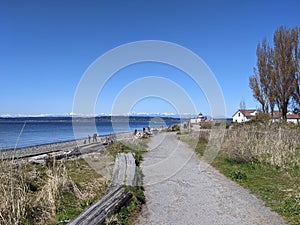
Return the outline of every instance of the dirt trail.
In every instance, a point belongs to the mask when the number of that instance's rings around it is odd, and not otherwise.
[[[253,224],[265,225],[269,224],[272,225],[285,224],[281,217],[264,206],[263,202],[252,195],[246,190],[229,180],[209,165],[201,161],[194,155],[192,150],[185,144],[177,140],[175,133],[162,133],[153,137],[149,144],[149,152],[144,155],[144,161],[142,164],[142,168],[144,176],[146,203],[136,224],[171,224],[184,224],[188,225],[193,224],[197,225],[204,224],[234,224],[239,225],[244,224],[255,225]]]

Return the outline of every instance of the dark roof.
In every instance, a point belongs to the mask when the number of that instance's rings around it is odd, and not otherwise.
[[[243,110],[239,109],[236,113],[235,112],[233,116],[237,113],[240,112],[246,117],[248,118],[253,117],[254,117],[254,115],[250,115],[256,111],[260,111],[259,110],[253,109],[247,109]]]
[[[287,115],[287,119],[300,119],[300,115],[298,114],[292,113],[288,113]],[[273,114],[272,118],[275,119],[280,119],[281,117],[281,112],[277,110],[276,109],[273,113]]]

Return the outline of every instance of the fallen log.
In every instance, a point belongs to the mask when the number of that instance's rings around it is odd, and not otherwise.
[[[88,224],[91,225],[95,225],[103,223],[108,216],[113,213],[119,210],[122,206],[126,205],[131,201],[132,197],[133,196],[131,192],[120,186],[119,186],[112,188],[102,199],[93,205],[91,206],[83,212],[75,219],[69,223],[67,224],[70,225],[84,225]]]
[[[119,153],[116,157],[112,180],[112,186],[124,185],[129,186],[135,186],[137,185],[137,181],[136,166],[135,159],[132,153]]]

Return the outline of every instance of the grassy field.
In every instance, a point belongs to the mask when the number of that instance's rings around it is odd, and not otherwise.
[[[299,137],[300,131],[298,127],[280,126],[275,127],[271,126],[261,127],[255,124],[251,124],[232,129],[226,131],[224,142],[218,155],[212,163],[213,166],[225,175],[242,186],[250,190],[254,194],[264,201],[266,205],[270,207],[284,217],[289,224],[300,224],[300,146]],[[196,146],[195,150],[200,157],[206,149],[209,138],[209,134],[201,134],[200,136],[193,134],[194,135],[179,135],[180,139],[192,146]]]
[[[142,159],[142,153],[146,151],[147,145],[146,140],[137,140],[133,142],[117,142],[107,147],[109,153],[95,158],[94,157],[85,159],[80,158],[56,161],[46,165],[34,165],[24,161],[6,161],[4,160],[0,161],[0,224],[46,224],[50,225],[59,224],[65,224],[79,215],[82,211],[102,197],[110,187],[110,177],[104,176],[96,172],[106,166],[113,166],[115,155],[120,152],[133,152],[138,166]],[[139,170],[139,186],[130,189],[134,196],[133,200],[127,207],[123,207],[119,213],[111,217],[106,224],[128,224],[135,219],[145,201],[141,181],[141,173]]]
[[[0,188],[0,199],[1,203],[0,210],[0,224],[64,224],[78,215],[81,211],[101,197],[106,191],[108,187],[108,181],[97,173],[89,166],[85,160],[81,159],[76,160],[56,161],[50,166],[32,165],[24,161],[18,163],[18,167],[14,168],[11,161],[2,161],[0,164],[1,175]]]

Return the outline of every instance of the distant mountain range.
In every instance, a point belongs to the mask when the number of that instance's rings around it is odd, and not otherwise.
[[[170,122],[179,123],[188,120],[188,118],[165,117],[151,116],[128,116],[130,117],[124,116],[108,116],[86,117],[82,117],[60,116],[42,116],[38,117],[34,116],[36,117],[0,117],[0,122],[23,122],[21,123],[30,122],[72,122],[74,118],[76,123],[77,122],[126,122],[130,121],[131,122],[148,122],[153,121],[154,123],[163,121],[166,122]]]
[[[171,113],[147,113],[143,112],[139,113],[132,112],[134,113],[119,115],[114,115],[102,113],[98,115],[94,115],[78,114],[74,113],[58,114],[40,114],[36,115],[24,114],[4,114],[0,115],[0,118],[48,118],[52,117],[59,118],[67,118],[67,117],[71,118],[75,117],[84,118],[105,117],[109,116],[110,117],[160,117],[180,118],[189,118],[196,117],[197,115],[186,113],[182,115]]]

